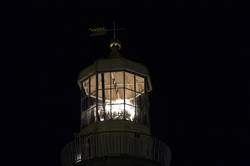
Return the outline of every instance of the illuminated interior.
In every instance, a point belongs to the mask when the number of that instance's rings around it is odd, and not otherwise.
[[[145,95],[145,84],[144,77],[142,77],[132,73],[123,71],[119,71],[115,72],[104,72],[95,74],[91,76],[82,82],[83,91],[82,102],[82,121],[84,126],[92,122],[108,120],[120,120],[137,121],[143,118],[143,113],[142,111],[144,107],[143,102]]]

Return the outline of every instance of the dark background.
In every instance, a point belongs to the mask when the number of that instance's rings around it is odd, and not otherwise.
[[[206,1],[191,2],[179,1],[167,2],[165,5],[151,1],[136,1],[132,3],[116,1],[112,3],[76,1],[34,1],[25,7],[8,11],[4,15],[7,24],[4,34],[2,77],[2,93],[5,99],[1,110],[11,117],[9,121],[3,115],[3,147],[7,162],[14,165],[60,166],[60,161],[59,157],[62,147],[74,137],[74,133],[79,131],[80,109],[80,92],[76,82],[79,71],[92,63],[99,58],[109,55],[108,41],[112,38],[112,34],[94,38],[89,37],[88,28],[94,26],[103,26],[111,28],[114,19],[120,27],[127,29],[118,33],[118,37],[122,43],[123,48],[121,52],[127,58],[145,64],[148,68],[151,74],[153,89],[150,95],[151,106],[150,110],[153,135],[159,138],[168,144],[172,151],[172,159],[171,166],[194,166],[198,165],[211,166],[220,166],[229,165],[246,166],[250,165],[249,100],[250,89],[249,85],[250,35],[249,13],[236,10],[232,1],[225,1],[214,3]]]

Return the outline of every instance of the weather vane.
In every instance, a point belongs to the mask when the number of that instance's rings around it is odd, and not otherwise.
[[[112,29],[108,29],[104,27],[90,28],[89,29],[91,32],[90,36],[92,37],[97,36],[101,36],[106,34],[107,32],[112,31],[113,31],[113,38],[115,41],[117,34],[116,35],[117,31],[125,30],[125,28],[117,28],[114,20],[113,24],[113,28]]]

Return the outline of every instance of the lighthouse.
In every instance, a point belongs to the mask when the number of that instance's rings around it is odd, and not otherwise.
[[[169,147],[163,142],[151,135],[149,111],[154,111],[154,109],[149,107],[149,95],[152,88],[149,72],[144,65],[127,59],[120,53],[121,43],[115,38],[109,43],[110,51],[109,55],[104,58],[97,60],[91,65],[79,72],[78,83],[80,88],[81,96],[81,110],[80,131],[76,134],[75,138],[62,149],[61,156],[61,160],[62,166],[169,166],[171,157]]]

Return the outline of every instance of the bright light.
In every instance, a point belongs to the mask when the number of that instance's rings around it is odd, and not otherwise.
[[[81,160],[81,154],[79,152],[76,157],[76,161],[74,162],[80,162]]]
[[[119,99],[117,100],[113,100],[111,104],[106,104],[105,107],[105,111],[106,115],[110,116],[110,114],[112,114],[112,118],[115,119],[123,119],[125,113],[125,119],[128,120],[132,121],[134,120],[135,112],[135,108],[130,100],[126,99],[124,104],[124,99]],[[104,108],[100,107],[101,109],[98,110],[99,113],[99,115],[102,110],[103,112],[103,109]],[[105,118],[100,118],[101,121],[105,120],[103,119]],[[108,103],[107,101],[106,103]],[[124,110],[125,107],[125,111]]]

